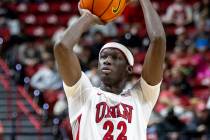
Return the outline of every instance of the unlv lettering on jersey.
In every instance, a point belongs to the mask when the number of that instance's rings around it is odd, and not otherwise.
[[[107,102],[101,102],[96,105],[96,123],[98,123],[104,118],[116,118],[121,117],[127,120],[129,124],[130,122],[131,124],[132,117],[132,113],[133,107],[129,105],[121,103],[118,104],[114,106],[109,106],[105,103]]]

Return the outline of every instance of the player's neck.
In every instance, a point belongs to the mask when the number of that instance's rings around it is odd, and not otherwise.
[[[120,83],[116,85],[108,84],[106,82],[106,84],[103,82],[101,82],[100,89],[102,89],[104,91],[110,92],[118,95],[122,92],[126,84],[126,82],[125,81],[121,81]]]

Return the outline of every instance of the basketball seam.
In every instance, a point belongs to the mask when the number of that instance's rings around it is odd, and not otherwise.
[[[92,4],[92,8],[91,12],[94,14],[93,10],[94,8],[94,0],[93,0]]]
[[[114,16],[113,16],[111,18],[104,19],[104,21],[106,21],[118,16],[120,13],[122,13],[122,12],[120,12]],[[121,5],[121,0],[119,5]],[[119,6],[120,7],[120,6]]]
[[[107,7],[106,9],[105,7],[105,9],[99,17],[103,16],[110,6],[113,2],[115,0],[110,1],[110,2]]]

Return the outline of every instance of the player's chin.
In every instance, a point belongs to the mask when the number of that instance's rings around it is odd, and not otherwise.
[[[100,73],[101,80],[102,79],[110,79],[112,77],[111,74],[112,73]]]
[[[109,81],[110,79],[110,82],[113,78],[111,77],[113,77],[113,73],[106,73],[100,72],[100,77],[102,81]]]

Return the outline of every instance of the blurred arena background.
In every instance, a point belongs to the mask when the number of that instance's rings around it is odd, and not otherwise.
[[[66,99],[62,89],[62,83],[56,70],[53,55],[53,43],[61,36],[65,27],[70,26],[78,19],[77,0],[1,0],[0,3],[0,140],[72,140],[71,129],[69,122]],[[148,140],[210,140],[210,74],[210,5],[209,0],[151,0],[161,17],[167,34],[167,53],[164,77],[160,97],[151,117],[150,124],[148,130]],[[116,40],[128,46],[132,51],[135,57],[135,71],[127,85],[128,88],[141,75],[138,75],[142,68],[142,64],[149,41],[146,34],[145,26],[142,12],[137,2],[134,2],[126,7],[123,15],[113,22],[108,24],[104,27],[100,26],[94,26],[83,35],[80,41],[74,48],[80,60],[83,72],[84,70],[95,86],[99,86],[99,79],[96,72],[97,66],[97,55],[102,45],[107,41],[112,40]]]

